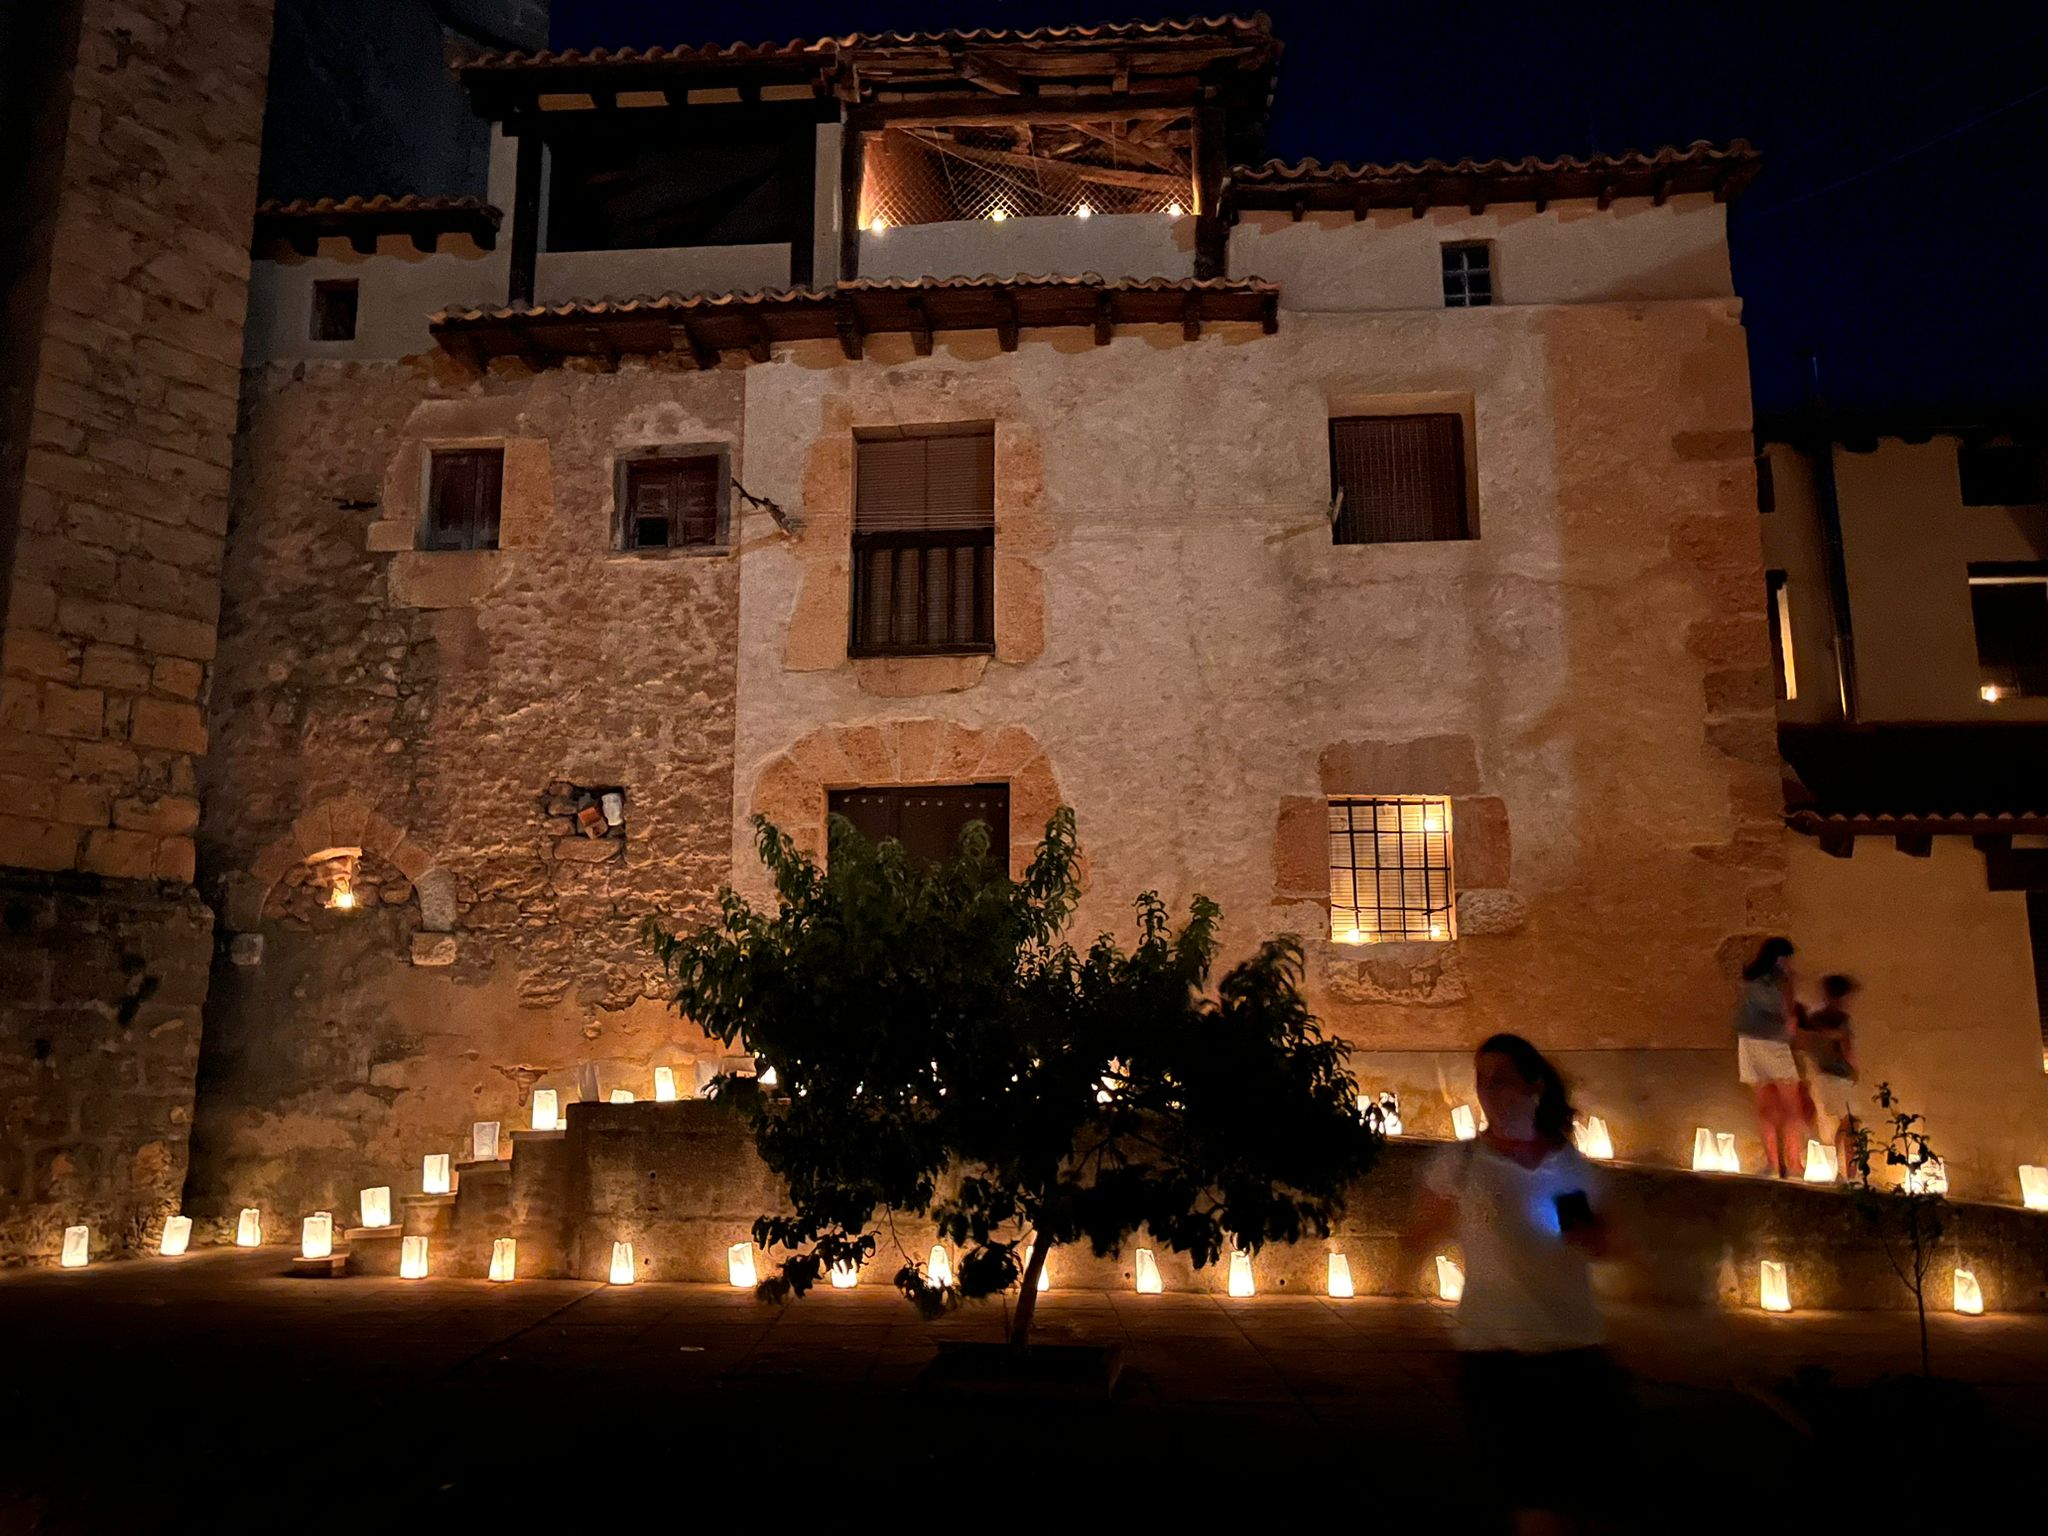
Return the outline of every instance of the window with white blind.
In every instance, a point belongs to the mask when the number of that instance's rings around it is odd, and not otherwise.
[[[1391,796],[1387,797],[1333,797],[1329,803],[1331,935],[1338,942],[1441,941],[1455,936],[1451,852],[1451,804],[1445,797]]]
[[[856,441],[856,491],[852,549],[851,651],[855,656],[974,653],[993,650],[994,440],[992,426],[899,428],[862,434]]]
[[[1467,539],[1473,536],[1469,510],[1464,417],[1458,413],[1442,413],[1336,417],[1329,422],[1333,544],[1359,544]]]

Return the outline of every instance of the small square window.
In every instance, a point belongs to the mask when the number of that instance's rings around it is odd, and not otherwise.
[[[1494,304],[1490,242],[1448,242],[1441,247],[1444,302],[1446,307],[1482,307]]]
[[[1463,539],[1473,537],[1468,504],[1464,417],[1451,413],[1333,418],[1329,425],[1332,540],[1337,545]]]
[[[311,339],[325,342],[348,341],[355,339],[357,327],[359,287],[357,279],[317,280],[313,288]]]
[[[431,456],[423,548],[435,551],[496,549],[498,541],[503,472],[503,448],[436,450]]]
[[[1443,797],[1401,796],[1393,797],[1337,797],[1329,801],[1331,935],[1336,941],[1357,944],[1385,941],[1440,942],[1454,937],[1451,849],[1451,802]]]
[[[629,552],[690,548],[716,549],[724,546],[728,479],[722,453],[670,453],[623,461],[620,474],[618,548]]]
[[[1964,444],[1958,446],[1957,457],[1961,502],[1967,506],[2024,506],[2048,502],[2048,450],[2024,444],[1976,445]]]
[[[1979,697],[1992,705],[2011,698],[2048,696],[2048,566],[2008,564],[1973,564],[1969,571],[1970,600],[1979,666]]]

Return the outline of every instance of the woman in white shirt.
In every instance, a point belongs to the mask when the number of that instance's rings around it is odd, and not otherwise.
[[[1465,1285],[1457,1316],[1461,1400],[1468,1431],[1518,1532],[1574,1531],[1601,1487],[1589,1446],[1622,1434],[1627,1408],[1623,1382],[1602,1347],[1606,1330],[1591,1285],[1588,1263],[1607,1254],[1612,1241],[1604,1180],[1572,1143],[1572,1107],[1556,1067],[1522,1037],[1502,1033],[1486,1040],[1475,1055],[1475,1077],[1487,1126],[1478,1139],[1445,1149],[1428,1172],[1404,1249],[1413,1263],[1431,1254],[1444,1238],[1454,1236],[1463,1252]]]

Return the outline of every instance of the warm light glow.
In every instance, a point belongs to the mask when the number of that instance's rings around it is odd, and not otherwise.
[[[1430,940],[1442,940],[1446,938],[1446,930],[1442,924],[1432,924],[1429,931]]]
[[[1178,219],[1184,214],[1183,204],[1177,199],[1170,202],[1166,211],[1169,219]]]
[[[1075,217],[1083,219],[1091,217],[1093,211],[1090,205],[1085,201],[1078,204],[1075,209]]]
[[[1452,1108],[1452,1126],[1458,1140],[1474,1140],[1478,1133],[1473,1110],[1469,1105],[1459,1104]]]
[[[352,910],[357,902],[351,886],[345,879],[338,878],[330,892],[327,905],[331,910]]]
[[[1333,1252],[1328,1257],[1326,1289],[1329,1297],[1342,1299],[1354,1297],[1355,1292],[1347,1255]]]
[[[534,1131],[552,1131],[560,1128],[559,1093],[554,1089],[538,1089],[533,1092],[531,1126]]]
[[[1692,1162],[1692,1171],[1740,1173],[1740,1162],[1732,1133],[1717,1133],[1707,1128],[1696,1128]]]
[[[1227,1289],[1230,1296],[1239,1298],[1251,1296],[1256,1292],[1250,1254],[1240,1251],[1230,1253]]]
[[[472,1128],[472,1161],[497,1161],[500,1122],[474,1122]]]
[[[446,1195],[452,1190],[450,1153],[427,1154],[423,1161],[422,1186],[424,1193],[430,1195]]]
[[[2003,696],[2003,691],[1998,685],[1990,684],[1980,685],[1980,699],[1987,703],[1998,703]]]
[[[1046,1262],[1040,1270],[1036,1289],[1041,1293],[1049,1290],[1051,1282],[1051,1261],[1049,1255]],[[1022,1272],[1028,1270],[1036,1244],[1027,1243],[1022,1248],[1020,1258],[1020,1283]]]
[[[760,1086],[768,1088],[776,1088],[779,1084],[779,1079],[775,1070],[771,1065],[760,1072],[757,1081]]]
[[[627,1241],[615,1241],[613,1245],[609,1276],[609,1282],[614,1285],[628,1285],[636,1282],[637,1272],[633,1243]]]
[[[1153,1251],[1146,1248],[1139,1248],[1134,1253],[1134,1278],[1136,1294],[1154,1295],[1163,1293],[1163,1284]]]
[[[2018,1171],[2024,1206],[2029,1209],[2048,1210],[2048,1167],[2032,1165],[2020,1165]]]
[[[1461,1300],[1465,1286],[1465,1277],[1462,1266],[1445,1256],[1439,1255],[1436,1259],[1436,1265],[1440,1300],[1454,1304]]]
[[[842,1261],[831,1268],[829,1280],[833,1289],[851,1289],[857,1286],[859,1274],[857,1266],[849,1261]]]
[[[180,1256],[188,1251],[192,1227],[191,1218],[183,1215],[174,1215],[167,1220],[159,1245],[159,1253],[163,1256]]]
[[[502,1283],[514,1280],[516,1275],[516,1240],[511,1238],[494,1239],[488,1275],[489,1281]]]
[[[615,1089],[610,1092],[609,1099],[610,1104],[631,1104],[635,1102],[635,1095],[631,1090],[623,1089]]]
[[[243,1208],[239,1214],[235,1242],[238,1247],[259,1247],[262,1241],[260,1213],[257,1208]]]
[[[409,1235],[402,1238],[401,1250],[400,1277],[407,1279],[425,1278],[428,1273],[428,1238],[423,1235]]]
[[[87,1266],[90,1256],[90,1228],[84,1225],[75,1225],[64,1228],[60,1264],[64,1268],[78,1268]]]
[[[301,1257],[308,1259],[320,1259],[331,1258],[333,1251],[333,1224],[331,1212],[315,1212],[304,1218],[302,1224]]]
[[[1742,1171],[1733,1133],[1720,1132],[1716,1134],[1716,1144],[1720,1171],[1732,1174],[1738,1174]]]
[[[673,1068],[668,1066],[657,1066],[654,1070],[654,1100],[659,1103],[675,1102],[678,1097],[677,1088]]]
[[[1443,829],[1443,822],[1441,812],[1432,807],[1425,809],[1423,820],[1423,829],[1425,833],[1440,833]]]
[[[1008,216],[1007,211],[999,205],[989,215],[989,219],[994,222],[1001,222],[1006,220]]]
[[[362,1189],[359,1193],[359,1201],[362,1225],[367,1228],[379,1228],[391,1225],[391,1190],[387,1185]]]
[[[752,1242],[740,1242],[728,1246],[728,1282],[733,1288],[752,1289],[757,1285],[757,1273]]]
[[[1597,1160],[1612,1160],[1614,1152],[1610,1131],[1604,1119],[1598,1116],[1591,1116],[1574,1125],[1574,1138],[1578,1149],[1584,1157]]]
[[[1973,1271],[1958,1267],[1953,1272],[1953,1303],[1955,1312],[1971,1315],[1981,1315],[1985,1309],[1980,1285]]]
[[[1947,1194],[1948,1186],[1945,1164],[1937,1157],[1930,1157],[1917,1168],[1908,1168],[1905,1180],[1905,1187],[1908,1193],[1930,1195]]]
[[[1763,1310],[1775,1312],[1790,1312],[1788,1267],[1782,1262],[1765,1260],[1760,1263],[1760,1304]]]
[[[889,227],[888,222],[884,216],[877,214],[870,219],[868,226],[869,231],[873,234],[879,236],[885,233]]]
[[[928,1283],[934,1287],[950,1286],[953,1282],[953,1274],[949,1253],[943,1244],[935,1244],[930,1253],[927,1268]]]
[[[1836,1150],[1833,1145],[1809,1139],[1806,1150],[1804,1176],[1805,1183],[1830,1184],[1837,1180],[1839,1172]]]

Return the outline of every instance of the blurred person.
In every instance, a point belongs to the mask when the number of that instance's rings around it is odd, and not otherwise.
[[[1823,999],[1820,1007],[1804,1012],[1793,1040],[1807,1067],[1807,1079],[1820,1120],[1819,1132],[1822,1139],[1832,1139],[1836,1150],[1838,1178],[1847,1178],[1853,1163],[1855,1123],[1854,1092],[1857,1079],[1853,1027],[1848,1000],[1860,989],[1855,979],[1839,973],[1825,976],[1821,984]]]
[[[1768,1172],[1777,1178],[1798,1177],[1803,1172],[1805,1117],[1801,1107],[1802,1079],[1792,1046],[1795,1017],[1794,974],[1788,961],[1796,951],[1788,938],[1772,937],[1765,940],[1744,972],[1734,1018],[1740,1081],[1752,1088]]]
[[[1609,1255],[1614,1242],[1604,1178],[1572,1143],[1572,1109],[1565,1084],[1553,1064],[1520,1036],[1499,1033],[1484,1042],[1475,1055],[1475,1077],[1486,1126],[1477,1139],[1445,1149],[1428,1170],[1402,1250],[1408,1272],[1433,1257],[1444,1237],[1455,1237],[1464,1257],[1465,1283],[1457,1314],[1460,1403],[1476,1457],[1517,1533],[1576,1532],[1610,1490],[1602,1466],[1617,1466],[1628,1419],[1626,1386],[1604,1349],[1605,1325],[1591,1285],[1589,1261]]]

